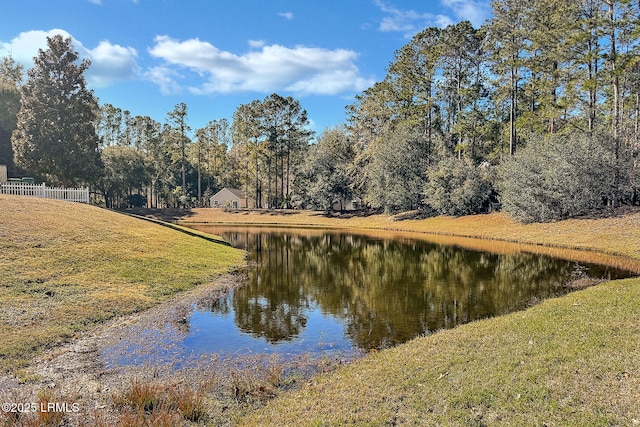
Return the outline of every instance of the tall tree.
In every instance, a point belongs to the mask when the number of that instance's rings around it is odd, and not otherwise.
[[[577,29],[574,39],[574,60],[576,67],[579,71],[575,74],[574,85],[579,96],[577,105],[586,120],[585,130],[589,135],[593,135],[599,115],[600,98],[602,94],[601,73],[602,57],[601,50],[601,42],[603,34],[602,22],[603,18],[600,5],[601,0],[583,0],[578,3],[579,7],[578,12]]]
[[[198,194],[202,195],[202,176],[204,175],[206,179],[206,184],[205,193],[211,194],[226,185],[224,176],[227,168],[228,160],[228,151],[231,139],[230,134],[230,126],[227,119],[216,120],[208,121],[205,127],[196,130],[195,135],[195,142],[192,147],[191,154],[191,159],[196,163],[198,171]]]
[[[467,20],[458,24],[446,27],[442,32],[441,39],[441,77],[438,87],[439,97],[445,102],[441,109],[446,115],[446,120],[443,120],[446,146],[450,146],[452,152],[457,152],[460,158],[463,151],[468,151],[474,155],[477,136],[475,131],[479,120],[479,105],[483,94],[482,83],[484,61],[483,54],[485,34],[485,29],[475,30]]]
[[[197,129],[195,133],[195,141],[191,148],[190,157],[192,162],[196,164],[197,174],[197,191],[199,204],[202,205],[202,176],[204,175],[208,178],[207,183],[207,192],[212,193],[212,186],[216,186],[219,179],[218,174],[221,168],[222,159],[225,155],[228,141],[228,123],[225,118],[220,121],[216,120],[212,120],[203,128]],[[210,182],[212,178],[215,182]]]
[[[255,197],[256,207],[262,207],[262,176],[263,162],[261,153],[264,151],[264,141],[261,140],[260,117],[261,104],[259,100],[255,100],[250,103],[239,105],[233,115],[232,134],[234,149],[241,167],[244,172],[242,178],[243,183],[245,187],[245,196],[249,195],[252,187]]]
[[[11,141],[11,135],[17,124],[17,115],[20,108],[20,95],[19,88],[22,83],[23,73],[23,67],[15,62],[11,55],[3,58],[0,62],[0,164],[7,165],[8,169],[15,174],[14,159],[13,151]]]
[[[517,136],[516,121],[519,114],[518,99],[524,64],[524,59],[527,49],[527,40],[528,32],[527,11],[531,0],[493,0],[492,5],[494,17],[491,22],[490,36],[491,40],[491,50],[495,74],[500,78],[500,86],[508,103],[509,112],[508,131],[508,143],[510,156],[516,152]]]
[[[370,166],[372,159],[369,147],[391,124],[394,110],[389,100],[392,92],[391,83],[386,79],[381,82],[375,83],[371,88],[367,89],[361,94],[356,96],[356,100],[354,104],[347,106],[349,129],[353,139],[355,154],[354,162],[349,168],[349,174],[352,179],[352,183],[355,197],[363,198],[368,191],[368,181],[366,177],[366,170]]]
[[[397,112],[393,117],[398,121],[406,121],[413,125],[422,128],[428,145],[426,150],[433,151],[434,141],[434,133],[440,131],[440,118],[437,103],[438,99],[435,91],[442,54],[442,30],[435,27],[429,27],[413,37],[412,41],[395,53],[394,60],[390,65],[386,80],[389,84],[389,90],[378,94],[391,97],[386,102],[391,102]]]
[[[202,169],[203,161],[210,148],[210,141],[206,132],[205,129],[202,128],[195,131],[195,143],[191,147],[194,155],[191,156],[195,158],[197,173],[197,194],[198,206],[202,207]]]
[[[100,138],[101,147],[106,147],[116,145],[120,145],[120,142],[123,129],[123,113],[121,109],[109,104],[105,104],[100,107],[100,114],[97,129],[98,134]]]
[[[365,171],[368,184],[365,200],[369,205],[375,208],[383,208],[388,212],[416,209],[422,206],[422,193],[426,180],[426,173],[428,162],[428,155],[422,132],[412,127],[407,123],[402,123],[373,141],[368,148],[372,160]]]
[[[13,134],[12,140],[17,164],[32,173],[43,177],[55,185],[69,186],[94,182],[99,175],[101,167],[98,139],[95,126],[97,119],[98,104],[92,91],[87,89],[84,73],[91,63],[85,59],[78,63],[79,55],[73,48],[71,39],[57,35],[47,38],[48,49],[40,51],[34,59],[35,66],[28,71],[28,79],[21,89],[22,103],[18,116],[17,128]]]
[[[102,156],[105,167],[105,172],[100,181],[99,185],[105,199],[106,207],[110,208],[123,206],[127,196],[129,196],[136,190],[141,191],[142,187],[149,184],[149,178],[148,169],[145,163],[143,153],[127,146],[116,146],[105,147]]]
[[[150,197],[151,207],[159,207],[162,196],[166,196],[169,192],[168,188],[171,181],[171,150],[167,143],[167,139],[163,137],[162,124],[146,116],[141,119],[141,126],[140,135],[142,135],[143,142],[142,146],[146,155],[145,159],[148,165],[150,176]]]
[[[527,41],[526,53],[523,64],[527,72],[527,79],[523,84],[523,99],[522,118],[518,122],[520,128],[527,129],[531,132],[554,133],[560,131],[567,120],[568,108],[576,104],[578,93],[573,87],[576,77],[581,71],[575,60],[575,46],[580,37],[576,37],[579,32],[580,12],[579,2],[572,0],[533,0],[532,7],[527,10],[527,21],[529,28],[526,35]]]
[[[307,146],[311,133],[307,128],[309,124],[306,110],[302,109],[300,102],[290,97],[283,97],[277,94],[272,94],[263,101],[262,121],[264,134],[268,140],[269,156],[274,161],[274,178],[275,190],[273,196],[272,207],[280,207],[287,203],[289,198],[292,172],[292,168],[299,163],[301,159],[299,153]],[[278,186],[278,179],[281,184]]]
[[[318,143],[311,146],[305,156],[305,160],[294,182],[295,193],[312,205],[327,210],[332,210],[336,202],[342,208],[352,199],[351,180],[347,173],[348,165],[353,162],[355,153],[347,131],[343,128],[332,128],[324,131],[320,137]]]
[[[604,32],[608,41],[605,64],[608,74],[610,92],[609,106],[611,113],[611,133],[614,141],[616,159],[621,155],[622,131],[624,118],[623,113],[624,103],[626,94],[624,90],[626,80],[633,76],[633,65],[637,62],[640,48],[640,16],[640,3],[630,0],[601,0],[605,9]]]
[[[256,100],[248,104],[239,105],[234,114],[232,129],[233,140],[236,147],[235,152],[240,154],[246,167],[245,174],[245,193],[252,185],[255,192],[257,206],[265,206],[278,208],[287,204],[290,193],[291,177],[302,158],[300,154],[308,144],[311,134],[307,127],[309,123],[306,112],[301,106],[299,102],[291,97],[284,97],[273,93],[262,101]]]
[[[190,130],[190,128],[187,123],[187,105],[183,103],[175,104],[174,110],[168,113],[167,116],[168,125],[173,132],[172,133],[175,151],[174,156],[175,161],[179,162],[182,180],[182,196],[186,198],[186,177],[187,155],[187,147],[190,141],[186,133]]]

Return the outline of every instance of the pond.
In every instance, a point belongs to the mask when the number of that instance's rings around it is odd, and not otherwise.
[[[189,358],[215,353],[240,355],[272,353],[287,357],[304,353],[319,356],[349,355],[394,346],[416,337],[483,318],[500,315],[525,308],[542,300],[569,292],[571,282],[629,277],[633,274],[618,268],[554,257],[494,243],[491,251],[433,242],[407,234],[361,233],[345,231],[198,226],[199,230],[221,236],[234,246],[247,250],[249,263],[245,285],[229,292],[222,298],[193,306],[188,316],[185,330],[178,334],[169,332],[158,341],[172,344],[172,357]],[[138,363],[125,357],[116,363]],[[155,358],[161,359],[162,351],[153,352]]]

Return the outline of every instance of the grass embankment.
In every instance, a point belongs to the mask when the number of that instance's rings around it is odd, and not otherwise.
[[[331,374],[321,375],[301,390],[282,394],[264,407],[248,414],[239,424],[246,425],[497,425],[569,425],[592,426],[613,425],[640,426],[640,278],[605,283],[564,297],[546,301],[526,311],[477,322],[417,339],[392,349],[373,354]],[[502,214],[457,218],[438,218],[400,221],[385,215],[339,220],[308,212],[281,214],[275,213],[223,212],[198,208],[174,219],[195,222],[226,223],[285,223],[291,225],[320,224],[330,226],[378,228],[483,237],[551,246],[588,249],[640,259],[640,213],[602,219],[579,219],[546,224],[517,224]]]
[[[423,219],[413,219],[417,216],[411,214],[389,215],[382,214],[365,216],[349,215],[350,214],[329,216],[321,212],[299,211],[290,210],[282,211],[254,211],[248,210],[226,211],[219,209],[198,208],[181,211],[170,211],[166,212],[147,210],[141,213],[175,221],[179,224],[208,223],[215,224],[250,224],[355,228],[416,232],[479,238],[574,249],[585,249],[640,259],[640,211],[608,218],[590,219],[575,219],[550,223],[521,224],[513,220],[503,213],[497,213],[459,217],[447,217],[443,216]]]
[[[242,421],[242,425],[282,426],[289,425],[372,425],[561,426],[640,426],[640,279],[629,279],[604,284],[560,298],[547,301],[527,311],[473,323],[418,339],[360,360],[330,375],[322,375],[304,389],[282,395]]]
[[[263,408],[247,407],[245,417],[236,423],[247,425],[586,425],[640,425],[640,278],[607,283],[545,302],[527,311],[473,323],[438,333],[366,357],[332,373],[320,375],[300,390],[282,393]],[[106,318],[146,308],[181,290],[195,286],[243,259],[239,252],[151,224],[87,206],[0,195],[0,302],[3,306],[0,339],[3,367],[15,368],[40,349],[70,338],[74,333]],[[341,219],[308,212],[261,213],[257,212],[224,213],[218,210],[204,209],[175,214],[172,219],[200,222],[281,224],[388,229],[482,237],[562,247],[590,249],[640,260],[640,213],[608,219],[566,221],[550,224],[517,224],[500,214],[460,218],[404,219],[382,215]],[[147,395],[146,389],[135,393],[132,387],[131,396],[123,394],[123,405],[131,405],[137,395]],[[181,402],[166,392],[172,408]]]
[[[209,281],[218,275],[244,263],[244,253],[224,245],[214,243],[145,221],[91,206],[25,197],[0,195],[0,342],[0,370],[15,370],[26,365],[39,351],[70,339],[76,333],[113,317],[140,311],[165,300],[170,296]]]

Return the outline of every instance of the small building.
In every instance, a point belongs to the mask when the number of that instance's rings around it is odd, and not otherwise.
[[[210,198],[210,206],[214,208],[232,208],[236,209],[241,208],[255,208],[255,201],[245,196],[244,192],[239,189],[227,188],[225,187]]]

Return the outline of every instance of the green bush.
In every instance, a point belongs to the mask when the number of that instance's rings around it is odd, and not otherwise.
[[[446,215],[469,215],[487,211],[493,192],[491,181],[491,166],[486,163],[477,166],[469,159],[446,158],[438,163],[436,167],[428,171],[428,181],[425,187],[425,202],[439,214]]]
[[[147,204],[147,197],[143,195],[139,194],[131,194],[133,195],[128,195],[126,198],[128,207],[137,208],[141,208],[146,206]]]
[[[503,209],[520,222],[545,222],[573,217],[592,212],[604,207],[608,200],[616,199],[616,162],[606,140],[580,135],[553,135],[545,138],[540,137],[532,138],[523,149],[502,163],[498,169],[497,187],[500,193]]]
[[[365,171],[367,185],[365,200],[370,206],[376,209],[383,208],[387,213],[417,209],[422,205],[422,192],[426,179],[426,171],[428,164],[428,149],[423,137],[418,131],[407,124],[403,124],[381,135],[370,144],[367,150],[372,159]]]

